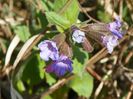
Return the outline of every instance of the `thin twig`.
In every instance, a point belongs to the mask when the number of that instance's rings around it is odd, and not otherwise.
[[[130,91],[129,91],[127,96],[126,99],[131,99],[131,97],[133,93],[133,83],[130,87]]]
[[[83,9],[81,5],[80,6],[80,2],[79,4],[78,2],[80,10],[83,12],[84,12],[84,13],[88,18],[97,23],[101,23],[101,22],[97,20],[92,17],[87,13],[86,9]]]
[[[101,81],[103,79],[99,76],[101,75],[98,75],[89,65],[86,69],[89,74],[90,74],[99,81]]]
[[[120,18],[122,21],[123,9],[123,0],[120,0],[120,1],[119,14]]]
[[[90,59],[88,61],[86,64],[86,66],[89,66],[95,63],[108,54],[108,53],[105,47],[102,49]]]
[[[125,60],[125,64],[127,64],[133,55],[133,50],[131,50],[131,53],[130,51]]]
[[[92,6],[94,7],[82,7],[83,10],[81,10],[82,13],[84,9],[85,11],[88,12],[89,12],[97,8],[95,7],[97,6]]]

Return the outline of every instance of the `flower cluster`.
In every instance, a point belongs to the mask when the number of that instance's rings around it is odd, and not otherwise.
[[[115,21],[108,24],[108,28],[112,34],[104,36],[101,37],[103,42],[103,43],[107,49],[109,53],[112,53],[114,48],[114,47],[118,45],[118,40],[122,38],[123,36],[123,34],[120,29],[122,25],[120,19],[118,18],[117,17]]]
[[[89,32],[93,32],[88,34],[88,35],[90,34],[94,35],[98,35],[95,33],[99,32],[100,38],[99,36],[100,40],[101,42],[102,40],[102,44],[107,48],[108,52],[108,53],[112,53],[114,48],[114,47],[118,45],[118,40],[122,38],[123,37],[123,33],[120,29],[122,25],[120,19],[118,18],[117,17],[115,21],[108,24],[99,24],[95,23],[97,24],[93,24],[87,25],[89,26],[84,28],[84,29]],[[78,43],[84,43],[85,33],[82,31],[78,29],[74,28],[73,31],[72,37],[73,41],[77,42]],[[108,34],[104,33],[100,33],[103,32],[108,32]],[[95,37],[94,39],[96,39]],[[98,41],[97,39],[96,41]],[[93,33],[95,34],[92,34]]]
[[[56,74],[58,76],[63,76],[67,71],[70,72],[73,70],[72,66],[72,62],[67,56],[63,55],[59,55],[59,52],[55,42],[48,40],[44,40],[46,41],[41,42],[38,46],[40,50],[40,56],[43,60],[48,61],[51,59],[53,62],[49,65],[46,67],[46,72],[50,73],[52,72]]]

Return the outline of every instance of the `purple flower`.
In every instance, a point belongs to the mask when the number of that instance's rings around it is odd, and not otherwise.
[[[70,72],[73,70],[72,66],[72,62],[67,56],[61,55],[58,60],[53,61],[53,63],[46,67],[46,72],[51,73],[52,72],[56,74],[58,76],[63,76],[67,71]]]
[[[84,41],[85,33],[79,30],[75,30],[72,35],[72,39],[76,42],[78,43],[82,43]]]
[[[59,54],[58,49],[55,42],[48,40],[44,40],[46,41],[41,42],[38,46],[41,52],[40,51],[40,56],[43,60],[48,61],[49,59],[56,60],[59,58]]]
[[[112,53],[114,48],[114,47],[118,45],[118,37],[114,35],[110,35],[106,36],[103,36],[102,39],[103,43],[106,47],[109,53]]]
[[[115,21],[111,23],[109,23],[109,30],[115,35],[119,38],[122,38],[123,37],[122,33],[123,34],[120,30],[121,25],[122,26],[121,22],[119,18],[116,18],[116,21]]]

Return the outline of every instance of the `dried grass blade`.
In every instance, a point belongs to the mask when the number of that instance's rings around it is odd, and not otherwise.
[[[20,38],[16,35],[11,42],[8,48],[5,59],[5,67],[3,68],[6,68],[7,67],[9,63],[13,52],[16,47],[20,41]]]

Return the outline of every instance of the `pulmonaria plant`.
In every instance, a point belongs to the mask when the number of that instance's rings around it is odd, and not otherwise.
[[[59,56],[59,52],[57,46],[55,42],[49,40],[45,40],[41,42],[38,46],[40,50],[40,56],[43,60],[48,61],[49,61],[50,58],[53,62],[52,61],[52,65],[51,63],[50,65],[46,67],[46,72],[50,73],[52,72],[56,74],[58,76],[63,76],[67,71],[70,72],[73,70],[72,66],[72,62],[67,56],[63,55]]]
[[[123,32],[121,30],[121,26],[122,26],[121,22],[119,18],[117,18],[116,21],[106,24],[101,24],[97,23],[93,24],[88,24],[88,26],[82,27],[82,31],[78,28],[76,26],[72,26],[71,28],[72,34],[72,39],[77,43],[81,43],[83,47],[83,49],[87,51],[88,52],[92,52],[93,50],[93,46],[92,48],[90,41],[89,43],[89,38],[86,38],[89,36],[96,41],[100,42],[107,48],[108,52],[108,53],[112,53],[115,46],[117,46],[119,42],[117,41],[123,37]],[[52,60],[52,63],[46,67],[46,72],[51,73],[53,72],[54,73],[58,76],[63,76],[67,72],[71,72],[73,70],[72,65],[72,61],[68,58],[69,54],[71,51],[64,49],[70,49],[69,45],[65,42],[65,35],[64,37],[60,36],[55,36],[58,37],[59,37],[59,40],[57,37],[54,43],[54,41],[46,40],[40,43],[38,46],[40,50],[40,56],[43,60],[47,61]],[[62,47],[57,46],[60,48],[60,52],[62,52],[62,54],[59,54],[58,47],[57,49],[56,41],[58,45],[61,44],[64,46]],[[59,43],[62,42],[63,42],[63,38],[64,40],[64,43]],[[67,53],[68,54],[63,54],[63,53]],[[85,33],[88,32],[87,34]]]

